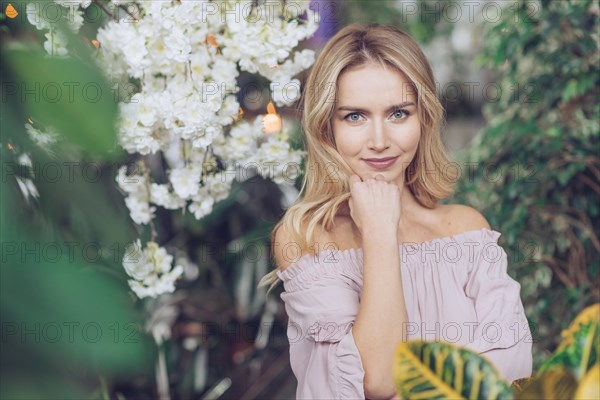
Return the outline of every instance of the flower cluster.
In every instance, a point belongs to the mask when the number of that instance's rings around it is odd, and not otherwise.
[[[210,214],[215,203],[227,197],[234,179],[243,180],[249,174],[234,174],[231,170],[253,166],[258,174],[280,184],[299,175],[299,166],[304,152],[290,147],[286,130],[266,134],[262,114],[252,121],[245,120],[238,99],[237,79],[241,71],[260,75],[268,80],[272,101],[279,106],[288,106],[297,101],[300,93],[300,82],[294,76],[311,66],[314,61],[314,51],[308,50],[294,51],[301,41],[313,35],[318,26],[318,14],[309,8],[310,0],[264,2],[223,0],[133,1],[112,0],[101,6],[110,13],[112,19],[98,29],[96,59],[102,70],[118,89],[135,87],[134,93],[119,103],[119,144],[129,153],[139,155],[142,165],[154,154],[164,157],[167,182],[154,183],[148,167],[139,168],[145,172],[129,175],[123,167],[116,178],[119,186],[126,194],[125,201],[133,221],[138,224],[151,224],[157,206],[172,210],[186,209],[198,219]],[[27,8],[29,21],[38,28],[49,30],[49,39],[44,46],[49,54],[65,56],[67,45],[52,22],[44,21],[39,6],[32,5]],[[68,10],[69,26],[76,32],[82,25],[82,10],[90,5],[90,1],[54,1]]]
[[[165,249],[161,247],[155,242],[148,242],[145,249],[143,249],[139,240],[127,247],[123,261],[124,268],[128,275],[134,279],[127,280],[131,288],[139,298],[150,297],[156,297],[161,294],[174,292],[174,282],[183,274],[184,270],[182,266],[178,265],[172,268],[173,257],[167,253]]]

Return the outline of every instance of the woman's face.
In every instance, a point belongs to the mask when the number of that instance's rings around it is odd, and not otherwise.
[[[333,133],[338,152],[354,172],[362,178],[382,174],[387,182],[396,182],[399,186],[404,184],[404,173],[415,155],[421,135],[420,123],[418,118],[415,93],[407,78],[401,73],[389,67],[385,68],[375,64],[368,64],[346,71],[338,78],[337,99],[332,120]]]

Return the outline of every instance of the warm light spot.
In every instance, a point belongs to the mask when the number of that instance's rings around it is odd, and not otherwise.
[[[31,123],[29,124],[33,125],[33,119],[32,121],[31,117],[28,117],[28,121],[27,119],[28,123]]]
[[[267,110],[268,114],[263,117],[264,130],[266,134],[271,134],[278,133],[282,128],[282,120],[280,116],[276,114],[276,108],[271,101],[267,106]]]
[[[207,37],[207,42],[214,47],[218,47],[218,42],[217,44],[216,38],[214,34],[208,34]]]
[[[9,3],[6,8],[5,11],[5,15],[9,18],[14,18],[19,15],[18,14],[17,10]]]
[[[12,144],[8,143],[7,146],[8,149],[12,151],[13,149],[14,148]]]
[[[98,40],[94,39],[90,40],[87,36],[83,34],[83,38],[87,45],[92,45],[97,49],[99,49],[100,45],[100,43]]]

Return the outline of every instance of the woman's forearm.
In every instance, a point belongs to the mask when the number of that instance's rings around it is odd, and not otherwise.
[[[407,340],[406,328],[408,319],[404,297],[401,278],[399,247],[395,230],[385,231],[380,229],[363,232],[363,255],[364,259],[362,296],[352,333],[359,351],[365,372],[365,389],[368,398],[390,398],[394,393],[394,386],[392,374],[394,352],[399,342]]]

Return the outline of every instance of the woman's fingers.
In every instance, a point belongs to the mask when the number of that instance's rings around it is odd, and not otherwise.
[[[351,189],[355,183],[357,183],[361,182],[361,178],[358,175],[354,174],[350,176],[349,181],[349,185]]]
[[[400,203],[398,185],[394,182],[388,183],[383,174],[366,173],[362,177],[356,174],[349,176],[349,182],[351,193],[349,200],[350,216],[361,232],[367,227],[369,230],[392,226],[396,228],[400,214]]]

